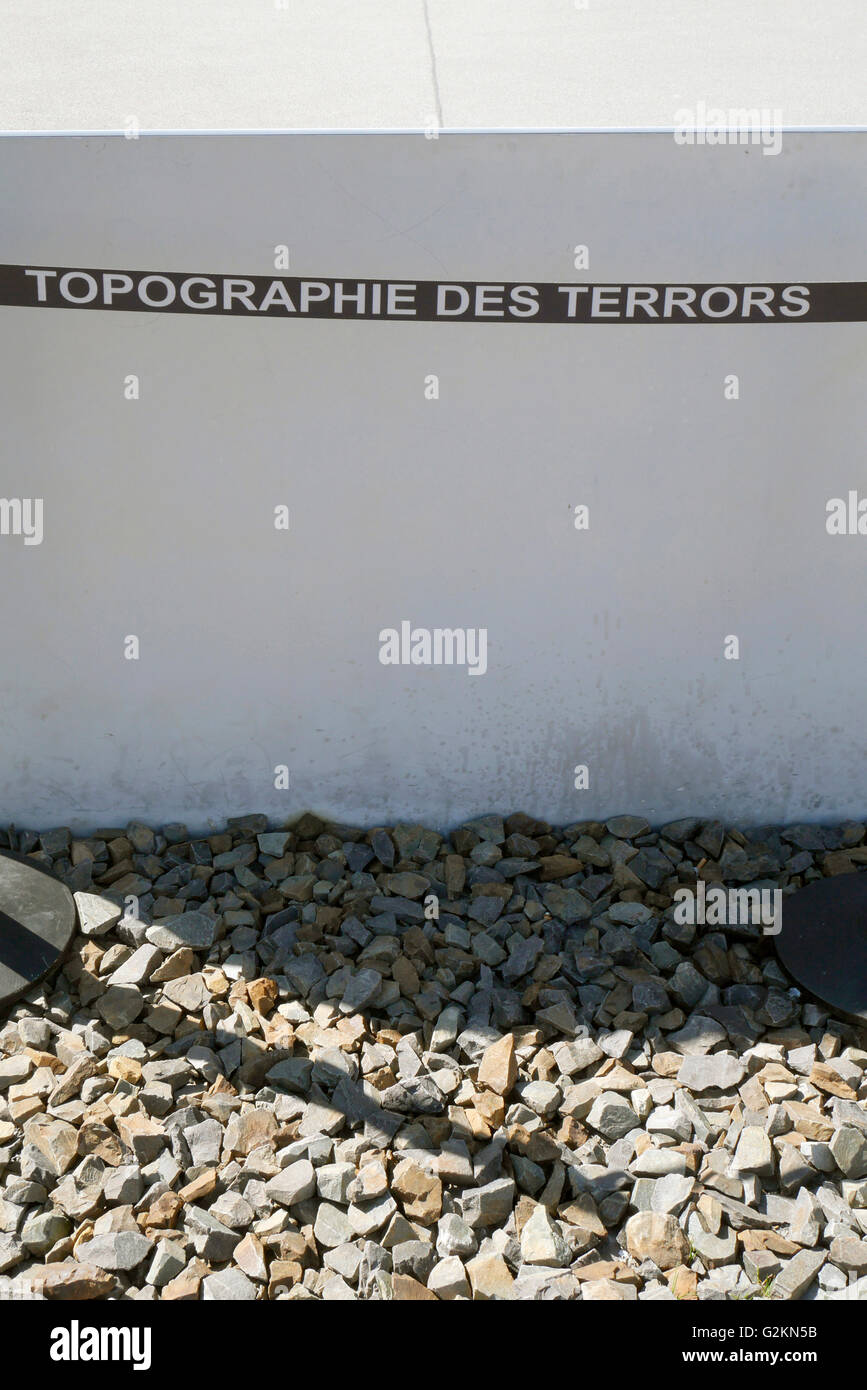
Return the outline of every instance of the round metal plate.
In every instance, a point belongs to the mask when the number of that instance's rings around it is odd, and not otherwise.
[[[836,876],[818,881],[783,899],[781,931],[775,938],[777,953],[782,964],[800,985],[835,1011],[867,1022],[867,872]]]
[[[67,887],[51,873],[24,856],[3,850],[0,854],[0,1008],[15,1000],[55,966],[67,950],[77,927],[77,915],[73,896]]]

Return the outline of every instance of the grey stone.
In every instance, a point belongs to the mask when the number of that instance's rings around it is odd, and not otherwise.
[[[72,1229],[71,1222],[64,1216],[55,1212],[35,1213],[27,1219],[21,1231],[21,1242],[33,1255],[44,1255],[60,1240],[69,1234]]]
[[[210,1262],[221,1263],[228,1261],[241,1238],[239,1234],[222,1223],[207,1210],[196,1206],[188,1206],[184,1213],[185,1224],[191,1236],[197,1256]]]
[[[476,1253],[478,1246],[478,1240],[472,1228],[455,1213],[446,1213],[440,1219],[437,1226],[436,1248],[439,1255],[445,1259],[454,1256],[469,1257]]]
[[[867,1273],[867,1241],[855,1238],[843,1236],[837,1236],[830,1244],[829,1257],[834,1264],[843,1270],[854,1273],[859,1276]]]
[[[380,1104],[386,1109],[409,1115],[419,1114],[436,1115],[441,1114],[445,1107],[442,1093],[431,1079],[423,1075],[405,1080],[380,1092]]]
[[[418,1240],[410,1240],[395,1244],[391,1249],[393,1274],[406,1274],[425,1284],[428,1277],[436,1262],[436,1254],[435,1247],[429,1243]]]
[[[593,910],[591,903],[576,889],[568,889],[555,884],[545,888],[542,895],[545,906],[552,916],[568,926],[587,920],[592,916]]]
[[[324,1283],[321,1292],[322,1301],[357,1301],[357,1294],[340,1274],[335,1274]]]
[[[348,1214],[340,1210],[336,1205],[322,1201],[318,1207],[313,1228],[313,1233],[319,1245],[328,1248],[339,1246],[351,1240],[356,1233],[353,1228]]]
[[[724,1227],[721,1235],[713,1235],[697,1228],[692,1235],[692,1243],[701,1260],[709,1270],[734,1263],[737,1257],[737,1245],[735,1232]]]
[[[163,953],[154,945],[141,945],[111,974],[109,982],[114,986],[140,986],[146,983],[152,973],[163,961]]]
[[[306,998],[316,989],[325,978],[325,971],[320,961],[312,954],[308,952],[304,955],[292,958],[284,965],[284,972],[295,990]]]
[[[564,1043],[554,1049],[554,1055],[560,1072],[566,1076],[573,1076],[585,1070],[602,1059],[605,1054],[591,1037],[579,1037],[568,1043]]]
[[[777,1276],[772,1287],[772,1297],[776,1299],[800,1299],[807,1291],[816,1278],[826,1259],[826,1251],[802,1250],[785,1263],[782,1270]]]
[[[535,1081],[524,1084],[519,1091],[521,1101],[537,1114],[543,1117],[550,1117],[556,1112],[562,1099],[562,1093],[558,1087],[549,1082],[543,1081]]]
[[[686,1158],[684,1154],[664,1148],[648,1147],[630,1163],[630,1172],[638,1177],[662,1177],[669,1174],[686,1175]]]
[[[25,1248],[20,1240],[12,1234],[2,1234],[0,1238],[0,1275],[19,1264],[24,1255]]]
[[[151,1263],[147,1272],[147,1282],[157,1288],[161,1288],[183,1271],[188,1260],[183,1244],[179,1241],[164,1238],[157,1242]]]
[[[355,1177],[355,1165],[350,1163],[335,1163],[319,1166],[315,1171],[317,1192],[321,1198],[333,1203],[345,1204],[349,1201],[348,1190]]]
[[[553,1221],[545,1207],[539,1204],[535,1208],[523,1228],[520,1244],[522,1261],[527,1264],[554,1267],[565,1267],[571,1262],[571,1253],[568,1245],[562,1235],[559,1223]]]
[[[671,1173],[661,1177],[654,1183],[650,1206],[652,1210],[664,1214],[678,1215],[686,1204],[693,1192],[695,1185],[694,1179],[686,1175]]]
[[[223,1128],[217,1120],[208,1118],[198,1124],[187,1126],[183,1132],[193,1166],[204,1167],[215,1166],[219,1161],[223,1140]]]
[[[202,1296],[204,1301],[255,1301],[258,1296],[256,1285],[238,1268],[229,1267],[206,1276],[202,1282]]]
[[[491,927],[501,915],[504,907],[502,897],[487,895],[479,895],[470,902],[467,915],[473,921],[477,922],[484,927]]]
[[[606,823],[606,828],[611,835],[618,839],[624,840],[631,839],[645,835],[650,829],[649,823],[642,817],[629,815],[621,815],[609,819]]]
[[[514,1204],[516,1189],[514,1181],[510,1178],[501,1178],[480,1187],[466,1190],[459,1199],[463,1221],[472,1229],[489,1226],[503,1222],[508,1218]]]
[[[96,1002],[97,1011],[111,1028],[117,1031],[124,1029],[138,1018],[145,1006],[145,1001],[138,989],[131,986],[117,986],[111,985]]]
[[[762,1285],[777,1276],[782,1266],[782,1262],[779,1256],[768,1250],[759,1249],[755,1250],[744,1250],[743,1255],[743,1268],[749,1279],[754,1283]]]
[[[283,1086],[289,1090],[301,1094],[305,1094],[310,1090],[313,1066],[312,1059],[303,1057],[292,1057],[280,1061],[266,1073],[266,1078],[270,1085]]]
[[[209,1209],[211,1214],[231,1229],[243,1231],[253,1224],[255,1217],[255,1211],[252,1205],[237,1191],[226,1191],[221,1194]]]
[[[689,1090],[700,1093],[712,1089],[716,1089],[725,1091],[734,1089],[740,1085],[746,1074],[746,1069],[739,1059],[723,1053],[715,1053],[711,1055],[686,1055],[677,1076],[678,1082]]]
[[[762,1177],[773,1177],[775,1170],[775,1160],[774,1151],[769,1138],[763,1128],[755,1125],[746,1125],[741,1132],[732,1163],[733,1172],[742,1173],[753,1173]]]
[[[789,1238],[797,1244],[806,1247],[815,1247],[818,1243],[824,1227],[824,1215],[820,1204],[809,1190],[805,1188],[798,1193],[790,1223]]]
[[[17,1053],[7,1057],[0,1058],[0,1091],[6,1090],[9,1086],[22,1084],[29,1076],[33,1070],[33,1063],[30,1057],[23,1053]]]
[[[217,919],[202,911],[193,910],[179,915],[170,916],[149,928],[147,932],[147,940],[162,951],[171,952],[185,946],[195,951],[208,952],[215,941]]]
[[[725,1031],[714,1019],[696,1014],[691,1017],[682,1029],[668,1034],[668,1043],[677,1051],[685,1055],[703,1055],[709,1053],[715,1047],[726,1041],[727,1035]]]
[[[80,928],[83,935],[90,937],[98,937],[104,935],[118,923],[122,914],[122,908],[111,900],[91,892],[80,891],[73,894],[78,915]]]
[[[153,1243],[145,1236],[132,1231],[123,1230],[109,1234],[95,1235],[93,1239],[79,1246],[77,1252],[79,1259],[111,1272],[130,1272],[142,1263],[154,1250]]]
[[[105,1174],[103,1182],[103,1197],[107,1204],[134,1204],[140,1198],[144,1186],[140,1166],[128,1164],[111,1169]]]
[[[847,1179],[857,1179],[867,1176],[867,1136],[861,1130],[851,1127],[845,1127],[836,1131],[832,1136],[829,1146],[836,1164]]]
[[[615,1092],[603,1092],[594,1100],[585,1120],[589,1127],[595,1130],[608,1140],[616,1140],[640,1125],[638,1117],[624,1097]]]
[[[343,997],[337,1002],[342,1013],[347,1014],[359,1011],[369,1005],[379,992],[383,983],[383,977],[376,971],[372,969],[363,969],[350,978],[343,993]]]
[[[266,1195],[278,1204],[287,1208],[312,1196],[316,1190],[316,1173],[310,1160],[302,1159],[286,1167],[268,1181],[265,1186]]]
[[[431,1271],[426,1286],[442,1300],[468,1299],[471,1292],[463,1264],[457,1255],[440,1260]]]

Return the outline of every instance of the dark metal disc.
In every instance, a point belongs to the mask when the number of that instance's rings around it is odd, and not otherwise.
[[[22,855],[3,850],[0,854],[0,1010],[28,990],[57,964],[66,951],[77,928],[77,916],[74,899],[68,888],[48,870]]]
[[[777,953],[783,966],[801,986],[835,1011],[867,1022],[867,872],[835,876],[815,882],[783,899],[781,930],[775,938]]]

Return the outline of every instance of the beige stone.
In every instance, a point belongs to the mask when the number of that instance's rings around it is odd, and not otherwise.
[[[558,1210],[558,1216],[570,1229],[570,1243],[576,1239],[575,1232],[580,1232],[580,1248],[586,1248],[606,1236],[607,1230],[600,1218],[593,1198],[588,1194],[578,1194]]]
[[[640,1277],[634,1268],[620,1261],[609,1261],[598,1260],[573,1269],[574,1277],[580,1282],[590,1282],[600,1279],[614,1279],[620,1282],[631,1282],[637,1286],[640,1282]]]
[[[476,1110],[486,1123],[496,1128],[504,1122],[506,1108],[503,1097],[490,1090],[482,1089],[476,1093],[473,1104]]]
[[[143,1230],[170,1228],[174,1226],[183,1208],[183,1202],[180,1196],[170,1191],[161,1194],[139,1219]]]
[[[393,1278],[393,1301],[439,1301],[436,1293],[430,1290],[424,1285],[410,1275],[396,1274]]]
[[[570,1116],[566,1116],[563,1121],[557,1133],[557,1139],[571,1149],[576,1149],[586,1142],[588,1135],[588,1131],[577,1120]]]
[[[582,861],[563,854],[543,855],[539,860],[541,870],[539,875],[540,881],[546,882],[558,880],[572,875],[580,871],[582,867]]]
[[[613,1279],[601,1278],[583,1285],[582,1294],[583,1301],[636,1301],[637,1295],[634,1286]]]
[[[685,1262],[689,1251],[689,1241],[674,1217],[649,1211],[636,1213],[628,1222],[625,1229],[626,1245],[629,1254],[638,1260],[651,1259],[663,1272]]]
[[[514,1299],[514,1280],[504,1259],[498,1255],[478,1255],[467,1263],[466,1268],[474,1301],[500,1301]]]
[[[278,1124],[272,1111],[259,1108],[251,1108],[245,1113],[233,1118],[231,1145],[232,1153],[247,1155],[262,1144],[271,1144],[278,1128]],[[229,1135],[227,1130],[227,1148]]]
[[[698,1274],[685,1265],[679,1264],[664,1273],[664,1277],[676,1299],[692,1301],[697,1299]]]
[[[217,1176],[217,1169],[207,1169],[189,1183],[180,1189],[179,1195],[185,1203],[196,1204],[215,1191]]]
[[[785,1109],[795,1125],[799,1133],[809,1140],[826,1141],[832,1137],[834,1130],[832,1122],[814,1107],[804,1103],[795,1101],[786,1101]]]
[[[268,1276],[268,1270],[262,1243],[254,1232],[248,1231],[232,1254],[232,1260],[247,1276],[257,1282],[267,1282]]]
[[[78,1157],[78,1131],[71,1125],[61,1120],[38,1116],[30,1120],[25,1127],[25,1137],[28,1142],[34,1145],[48,1161],[53,1170],[60,1176],[66,1173]]]
[[[141,1062],[133,1058],[119,1055],[110,1060],[107,1067],[108,1073],[111,1077],[137,1085],[141,1079],[142,1069]]]
[[[808,1080],[818,1089],[841,1098],[854,1101],[858,1098],[857,1093],[850,1085],[846,1083],[835,1069],[824,1062],[816,1061],[811,1070]]]
[[[78,1094],[84,1081],[102,1070],[103,1063],[89,1053],[85,1053],[70,1064],[49,1095],[49,1104],[54,1107],[64,1104]]]
[[[478,1071],[478,1085],[489,1089],[504,1098],[508,1096],[515,1084],[518,1072],[514,1038],[509,1032],[485,1050]]]
[[[18,1127],[22,1126],[43,1112],[45,1108],[43,1100],[36,1096],[13,1097],[9,1096],[8,1108],[11,1121]]]
[[[278,987],[275,980],[263,976],[248,983],[247,990],[251,1006],[261,1014],[265,1016],[271,1013],[277,1002],[278,996]]]
[[[37,1276],[28,1276],[37,1291],[42,1292],[47,1299],[83,1301],[105,1297],[113,1289],[115,1280],[113,1275],[95,1266],[72,1259],[68,1259],[46,1265]]]
[[[170,955],[150,976],[150,983],[164,983],[190,973],[196,961],[195,953],[188,947],[181,947]]]
[[[672,1052],[660,1052],[655,1054],[652,1060],[652,1067],[655,1073],[664,1078],[672,1078],[677,1076],[684,1059],[681,1054]]]
[[[194,1272],[185,1271],[167,1283],[162,1290],[160,1299],[171,1301],[198,1301],[202,1275]]]
[[[426,1172],[409,1158],[396,1165],[392,1177],[392,1192],[400,1201],[407,1218],[427,1227],[437,1221],[442,1212],[442,1184],[439,1178]]]
[[[117,1132],[125,1146],[132,1151],[139,1162],[146,1164],[155,1160],[168,1142],[168,1136],[162,1127],[143,1114],[137,1112],[117,1117]]]
[[[116,1135],[102,1122],[91,1120],[82,1125],[78,1133],[78,1155],[83,1156],[91,1154],[100,1158],[111,1167],[117,1167],[124,1163],[125,1156],[122,1144]]]
[[[782,1256],[792,1256],[796,1254],[800,1247],[793,1242],[773,1231],[753,1229],[748,1229],[737,1233],[737,1239],[742,1248],[746,1250],[766,1250]]]

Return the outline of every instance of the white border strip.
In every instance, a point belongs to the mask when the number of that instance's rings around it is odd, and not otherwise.
[[[148,136],[171,137],[194,136],[283,136],[287,135],[348,136],[405,135],[425,136],[426,128],[303,128],[222,128],[140,129],[136,135],[137,140]],[[438,128],[438,137],[454,135],[571,135],[658,134],[673,135],[678,127],[668,125],[664,126],[566,127],[502,127]],[[34,129],[12,130],[0,129],[0,138],[96,138],[117,137],[127,139],[127,133],[122,129],[84,129],[78,130],[56,129],[38,130]],[[782,134],[867,133],[867,125],[788,126],[783,124],[780,128]],[[725,129],[739,130],[736,125]]]

